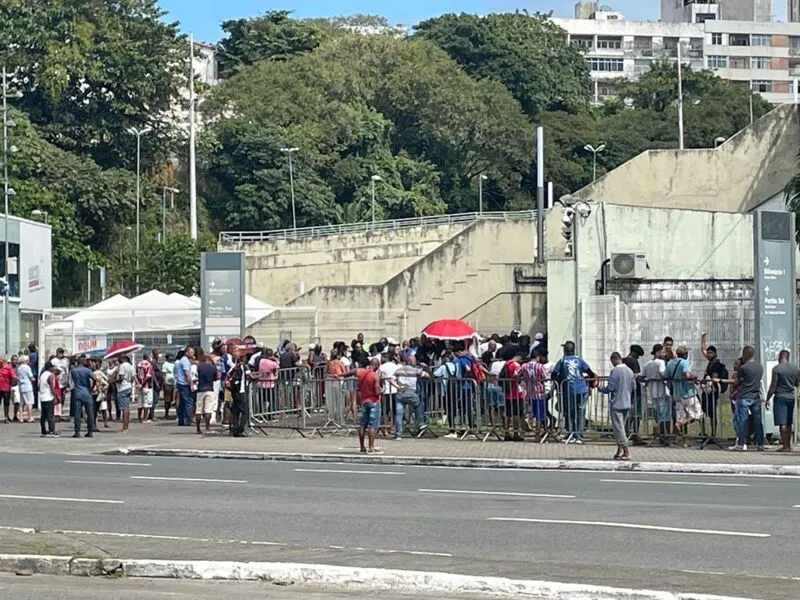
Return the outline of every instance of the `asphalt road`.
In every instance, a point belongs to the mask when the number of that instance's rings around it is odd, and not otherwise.
[[[223,461],[194,459],[136,458],[0,454],[0,526],[83,532],[121,533],[183,538],[240,540],[266,543],[263,549],[312,548],[359,552],[358,565],[398,567],[398,556],[406,568],[663,589],[762,597],[796,599],[800,574],[795,552],[800,534],[800,480],[787,477],[728,477],[618,473],[544,472]],[[228,559],[222,546],[218,555],[206,559]]]
[[[233,598],[246,598],[250,600],[366,600],[376,598],[373,592],[334,591],[298,586],[281,587],[259,582],[170,581],[166,580],[87,579],[76,577],[19,577],[12,575],[0,575],[0,596],[5,600],[41,600],[45,599],[72,600],[178,600],[229,600]],[[387,600],[437,600],[444,596],[406,595],[380,592],[380,599]],[[467,600],[475,596],[449,596],[454,599]]]

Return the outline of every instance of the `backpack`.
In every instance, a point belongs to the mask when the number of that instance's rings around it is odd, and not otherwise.
[[[462,368],[464,378],[473,379],[478,383],[480,383],[485,379],[485,375],[480,366],[479,361],[472,359],[462,359],[464,358],[458,360],[460,361],[467,360],[469,363],[468,368]]]
[[[501,370],[498,376],[499,380],[509,379],[510,376],[508,370],[508,365],[510,361],[506,361]]]

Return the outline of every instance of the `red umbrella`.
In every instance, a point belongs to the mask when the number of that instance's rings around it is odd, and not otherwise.
[[[467,323],[458,319],[445,319],[432,322],[421,333],[430,338],[446,340],[462,340],[471,338],[477,332]]]
[[[138,343],[133,340],[123,340],[115,343],[105,352],[104,359],[106,360],[138,351],[144,348],[143,344]]]

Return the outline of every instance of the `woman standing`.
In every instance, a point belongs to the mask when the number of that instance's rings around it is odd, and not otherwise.
[[[174,374],[175,366],[175,358],[173,354],[167,353],[165,356],[165,361],[162,367],[164,382],[164,402],[165,414],[164,419],[168,421],[170,408],[175,403],[175,378]]]

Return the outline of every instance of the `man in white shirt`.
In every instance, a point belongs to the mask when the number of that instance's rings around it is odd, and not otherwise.
[[[642,369],[641,377],[645,382],[652,407],[655,413],[659,431],[659,442],[667,446],[672,422],[672,411],[671,400],[666,383],[666,372],[665,351],[662,344],[655,344],[651,352],[652,358]]]
[[[385,361],[381,365],[378,370],[378,375],[382,385],[382,413],[384,421],[384,427],[390,427],[393,419],[394,410],[397,388],[395,384],[395,374],[400,365],[396,361],[395,353],[387,353]]]

